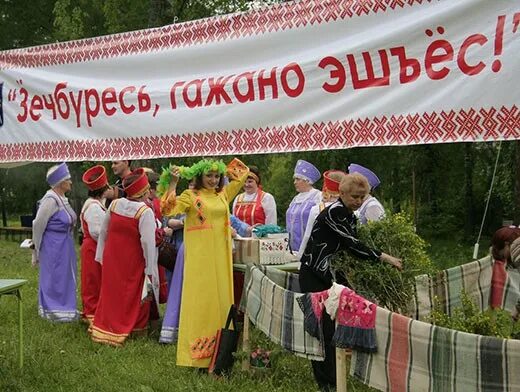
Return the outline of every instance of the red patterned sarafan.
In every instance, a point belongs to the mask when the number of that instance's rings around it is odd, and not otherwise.
[[[475,108],[394,116],[386,116],[337,121],[295,124],[286,126],[213,132],[176,135],[146,136],[129,138],[63,141],[5,144],[0,145],[0,162],[12,162],[32,160],[45,161],[117,160],[131,157],[135,159],[149,159],[170,156],[178,157],[237,154],[253,154],[295,151],[303,148],[309,150],[337,149],[384,145],[407,145],[471,141],[517,140],[520,136],[520,109],[514,105],[509,107],[493,108]]]
[[[0,52],[0,69],[32,68],[55,65],[84,62],[141,53],[146,53],[179,47],[185,47],[226,40],[258,35],[273,32],[293,29],[356,17],[360,17],[373,13],[381,13],[431,2],[431,0],[299,0],[275,5],[254,11],[204,19],[156,28],[66,42]]]

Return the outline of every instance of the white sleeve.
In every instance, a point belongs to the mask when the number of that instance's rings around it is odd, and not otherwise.
[[[299,250],[297,254],[298,260],[300,260],[305,250],[306,246],[311,234],[314,223],[316,219],[320,212],[319,209],[319,205],[316,205],[311,208],[308,219],[304,235],[301,242]]]
[[[322,192],[320,191],[319,190],[316,194],[315,200],[315,204],[319,205],[322,201]]]
[[[385,211],[381,207],[379,204],[374,204],[370,206],[365,210],[365,216],[368,221],[378,221],[384,218],[385,216]]]
[[[151,208],[147,208],[142,214],[139,220],[139,231],[141,244],[145,261],[145,268],[144,272],[146,277],[150,276],[155,300],[157,305],[159,300],[159,288],[160,284],[159,280],[158,263],[158,249],[156,246],[155,238],[156,226],[154,213]]]
[[[39,257],[39,253],[41,245],[42,238],[47,226],[49,220],[59,209],[59,207],[54,199],[49,197],[43,199],[39,207],[35,218],[33,222],[32,235],[32,239],[35,246],[35,257],[37,261]]]
[[[94,202],[87,209],[83,214],[83,217],[87,224],[90,236],[97,242],[101,228],[106,212],[98,203]]]
[[[146,265],[145,272],[148,275],[152,275],[157,268],[157,250],[155,242],[155,232],[156,228],[155,217],[152,210],[148,208],[144,211],[139,219],[139,231],[141,244]]]
[[[100,228],[99,235],[97,241],[97,245],[95,259],[98,262],[102,264],[103,258],[103,254],[105,243],[106,238],[109,224],[111,215],[110,211],[106,211],[105,215]]]
[[[262,206],[264,210],[266,218],[265,224],[268,224],[277,225],[277,216],[276,203],[274,198],[271,194],[267,193],[266,192],[262,200]]]

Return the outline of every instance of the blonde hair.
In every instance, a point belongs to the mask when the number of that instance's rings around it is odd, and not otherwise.
[[[354,173],[350,174],[344,175],[339,187],[340,192],[347,193],[351,191],[353,187],[359,187],[365,190],[367,194],[370,192],[370,186],[366,177],[358,173]]]

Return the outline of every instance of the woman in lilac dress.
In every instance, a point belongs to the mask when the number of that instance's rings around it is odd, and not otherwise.
[[[184,267],[184,244],[182,241],[180,245],[177,249],[177,256],[172,279],[169,285],[169,293],[167,301],[167,305],[163,320],[159,341],[161,343],[168,344],[177,343],[180,312],[180,307],[182,296],[182,290]]]
[[[286,213],[286,227],[289,234],[290,244],[291,250],[296,253],[299,251],[309,216],[309,212],[313,206],[321,202],[321,192],[312,185],[319,180],[321,176],[319,171],[315,166],[308,162],[303,160],[298,160],[293,175],[295,189],[298,193],[292,200]]]
[[[43,318],[53,321],[64,322],[69,322],[77,320],[79,316],[76,306],[76,286],[77,264],[73,236],[73,228],[76,223],[76,215],[64,194],[70,191],[72,186],[71,178],[66,162],[50,168],[47,173],[47,181],[51,188],[40,201],[38,209],[33,225],[33,265],[39,264],[40,271],[39,278],[39,315]]]
[[[185,214],[177,215],[172,218],[167,219],[167,225],[174,230],[173,237],[175,246],[177,253],[176,261],[173,272],[168,280],[168,288],[169,292],[159,340],[160,343],[168,344],[177,343],[180,312],[180,307],[182,295],[182,288],[184,268],[184,237],[183,232],[184,226]],[[193,189],[196,181],[190,181],[188,185],[188,189]]]

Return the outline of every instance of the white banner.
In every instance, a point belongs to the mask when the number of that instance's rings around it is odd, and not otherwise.
[[[316,0],[290,2],[257,11],[201,20],[153,29],[24,49],[0,52],[0,162],[32,161],[141,159],[158,157],[260,153],[347,148],[352,147],[520,139],[520,3],[516,0]]]

